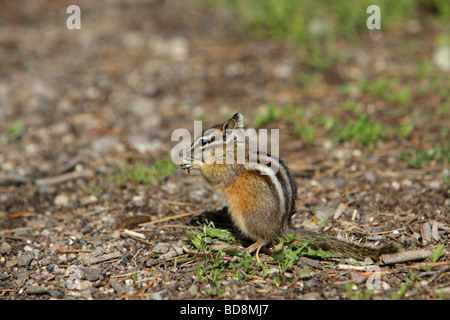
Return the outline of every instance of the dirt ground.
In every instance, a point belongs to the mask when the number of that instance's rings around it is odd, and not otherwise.
[[[412,31],[408,27],[385,31],[382,38],[368,37],[355,49],[343,42],[342,47],[353,58],[323,73],[313,86],[299,86],[298,75],[311,72],[311,65],[298,56],[295,46],[277,41],[247,38],[238,32],[232,16],[220,9],[177,1],[111,1],[106,5],[99,1],[75,1],[81,8],[82,30],[67,30],[66,25],[68,1],[2,1],[0,13],[0,232],[0,300],[36,299],[348,299],[365,297],[375,299],[448,299],[450,295],[449,255],[450,199],[445,175],[450,176],[448,163],[436,161],[414,169],[399,154],[409,148],[424,148],[425,141],[433,141],[450,122],[449,114],[439,116],[436,109],[447,97],[432,92],[414,95],[407,112],[398,117],[390,104],[358,90],[354,85],[362,75],[369,79],[381,74],[391,77],[403,75],[415,93],[423,84],[412,75],[423,58],[433,56],[432,36],[442,31],[434,25],[424,24]],[[194,248],[186,239],[186,231],[198,228],[197,221],[214,220],[216,228],[226,224],[223,203],[202,178],[179,170],[152,184],[141,184],[131,179],[118,182],[117,172],[136,162],[152,164],[159,159],[168,157],[176,142],[171,142],[171,133],[179,127],[193,131],[193,121],[203,117],[207,125],[219,124],[235,111],[242,112],[251,126],[273,101],[280,106],[291,104],[305,106],[306,119],[315,105],[321,114],[347,118],[340,106],[348,97],[342,87],[349,82],[350,97],[360,101],[368,113],[384,124],[409,123],[414,113],[415,127],[407,139],[389,138],[368,149],[349,142],[333,144],[326,133],[317,131],[314,145],[309,146],[296,135],[292,123],[281,120],[269,122],[264,127],[280,129],[280,154],[292,170],[299,188],[294,224],[317,229],[320,221],[328,221],[327,228],[371,244],[395,242],[408,250],[426,249],[433,253],[440,244],[446,247],[437,262],[429,258],[388,265],[378,265],[379,287],[369,292],[367,282],[371,274],[365,267],[343,259],[326,260],[303,258],[281,275],[281,283],[276,280],[278,269],[269,253],[260,254],[267,268],[251,274],[226,268],[218,281],[199,277],[199,271],[207,262],[201,257],[188,255]],[[415,55],[399,56],[399,39],[414,39],[419,43]],[[23,130],[11,130],[14,123]]]

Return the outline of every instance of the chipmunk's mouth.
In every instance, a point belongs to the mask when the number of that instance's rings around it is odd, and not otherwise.
[[[193,161],[195,160],[188,158],[183,158],[181,164],[177,167],[183,170],[186,170],[190,175],[190,171],[192,170],[196,170],[200,169],[193,165]]]

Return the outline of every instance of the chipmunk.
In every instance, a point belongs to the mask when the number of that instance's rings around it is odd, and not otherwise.
[[[297,187],[292,175],[284,161],[273,155],[250,148],[248,143],[243,139],[241,134],[244,128],[244,119],[242,114],[236,113],[223,124],[216,125],[203,131],[200,137],[195,140],[188,151],[188,156],[184,158],[180,168],[188,171],[193,170],[199,170],[212,187],[225,195],[228,201],[228,210],[234,223],[243,235],[255,242],[245,250],[249,254],[256,250],[256,255],[262,246],[276,241],[296,230],[296,240],[303,242],[318,238],[310,243],[311,247],[316,249],[320,248],[345,257],[363,260],[368,257],[376,261],[381,254],[397,252],[398,248],[392,244],[376,248],[367,247],[348,242],[332,237],[326,237],[322,234],[302,229],[295,228],[291,223],[291,217],[294,212],[294,208],[297,195]],[[244,163],[238,161],[239,147],[243,147]],[[195,156],[196,150],[200,156]]]

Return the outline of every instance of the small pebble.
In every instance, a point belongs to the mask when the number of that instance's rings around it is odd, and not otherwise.
[[[17,264],[20,267],[29,266],[33,259],[31,256],[27,255],[22,255],[18,257]]]
[[[170,248],[170,245],[166,243],[159,243],[153,248],[152,252],[154,253],[163,254],[168,252]]]
[[[48,293],[49,294],[54,298],[59,299],[63,298],[63,294],[59,291],[55,289],[53,290],[49,290]]]
[[[440,189],[441,185],[440,181],[431,181],[430,184],[430,188],[436,190]]]
[[[64,194],[58,194],[54,199],[54,204],[58,206],[62,206],[64,207],[69,205],[69,200],[70,200],[68,196]]]
[[[377,181],[377,176],[374,172],[370,171],[368,171],[364,173],[364,179],[369,182],[372,183],[376,183]]]
[[[400,190],[401,185],[400,184],[398,181],[392,181],[391,183],[391,187],[395,190],[397,191]]]
[[[47,293],[47,289],[43,287],[31,286],[27,288],[26,291],[29,294],[42,294]]]

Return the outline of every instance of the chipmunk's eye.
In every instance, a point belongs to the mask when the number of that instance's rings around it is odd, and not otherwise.
[[[215,140],[215,139],[214,135],[213,137],[207,138],[203,138],[199,141],[199,145],[202,146],[204,146],[209,143]]]

